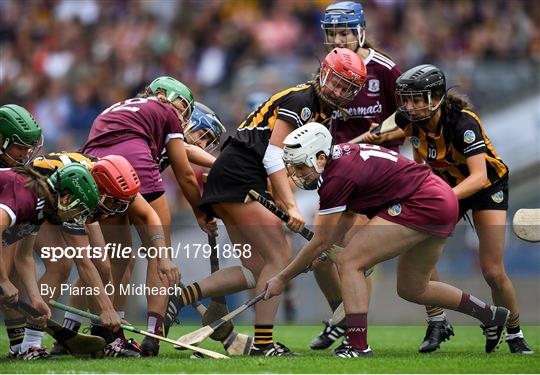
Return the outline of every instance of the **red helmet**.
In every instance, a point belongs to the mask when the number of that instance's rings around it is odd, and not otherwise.
[[[361,89],[366,80],[367,74],[366,66],[360,57],[354,52],[346,48],[334,48],[326,57],[322,63],[320,73],[319,81],[322,94],[331,101],[339,105],[345,104],[353,99]]]
[[[140,188],[140,181],[130,162],[122,156],[118,155],[109,155],[96,162],[90,171],[98,187],[101,197],[98,206],[101,210],[108,214],[116,214],[124,212],[135,198]]]

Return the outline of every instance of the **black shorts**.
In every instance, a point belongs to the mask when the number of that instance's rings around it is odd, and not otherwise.
[[[162,196],[164,193],[164,191],[160,191],[156,192],[151,192],[143,194],[142,195],[145,200],[149,203],[150,203]]]
[[[469,197],[459,201],[460,212],[460,216],[462,216],[469,210],[508,210],[508,202],[509,198],[508,193],[509,190],[508,185],[508,175],[493,185]]]
[[[266,196],[267,182],[267,176],[266,171],[262,162],[262,157],[233,138],[229,138],[223,147],[221,153],[214,163],[209,173],[202,198],[198,207],[210,216],[217,217],[210,204],[225,202],[244,202],[249,190],[252,189]]]

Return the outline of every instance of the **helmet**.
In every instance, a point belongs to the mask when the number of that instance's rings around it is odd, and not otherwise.
[[[41,128],[35,119],[27,110],[20,106],[13,104],[0,106],[0,133],[2,140],[0,147],[0,155],[5,154],[9,147],[14,144],[29,147],[28,157],[23,161],[13,159],[13,157],[6,155],[18,164],[27,164],[36,156],[43,144],[42,132]]]
[[[424,64],[412,68],[403,73],[396,81],[396,101],[398,105],[398,110],[409,120],[413,122],[417,122],[426,120],[432,117],[434,113],[439,107],[443,103],[446,92],[446,81],[444,73],[440,69],[433,65],[428,64]],[[413,97],[421,95],[428,106],[421,108],[415,108],[415,110],[421,110],[427,108],[431,111],[429,115],[423,116],[412,116],[407,107],[407,101],[413,102]],[[432,98],[440,98],[440,102],[434,107],[432,104]]]
[[[226,131],[224,126],[214,111],[202,103],[196,102],[190,121],[184,130],[186,136],[190,134],[191,141],[187,143],[195,143],[208,135],[211,139],[210,143],[204,148],[209,152],[213,150],[219,143],[221,134]],[[192,136],[193,133],[201,129],[205,131],[196,136]]]
[[[66,220],[74,219],[77,223],[84,223],[89,214],[96,208],[99,198],[99,192],[95,182],[90,173],[82,164],[76,163],[71,163],[60,168],[51,175],[48,179],[48,183],[55,193],[57,198],[57,207],[61,219]],[[66,204],[62,199],[65,194],[70,194],[70,200]]]
[[[334,36],[336,33],[336,29],[352,29],[353,33],[358,36],[358,46],[362,47],[365,40],[365,30],[366,24],[364,14],[364,9],[360,3],[349,1],[342,1],[330,5],[326,8],[321,24],[325,37],[325,44],[332,46],[336,44],[328,41],[328,30],[334,30]]]
[[[271,96],[269,93],[263,92],[254,92],[249,95],[248,96],[246,102],[247,109],[250,113],[254,111],[262,104],[268,100]]]
[[[140,188],[140,181],[132,166],[127,159],[119,155],[110,155],[102,158],[96,162],[90,172],[98,187],[100,195],[100,199],[98,203],[98,208],[105,213],[111,215],[118,214],[126,211],[129,206],[133,201],[138,193]]]
[[[295,183],[301,188],[310,190],[316,188],[317,178],[314,178],[309,182],[305,180],[312,175],[300,176],[296,176],[295,166],[306,166],[313,169],[313,173],[321,174],[324,170],[317,163],[317,157],[321,152],[329,157],[332,147],[332,137],[328,129],[322,124],[315,122],[311,122],[292,131],[283,141],[284,147],[284,154],[283,159],[287,167],[288,173]]]
[[[162,76],[155,79],[150,83],[149,87],[151,91],[154,95],[158,90],[163,90],[168,101],[172,103],[177,99],[183,99],[186,103],[188,105],[185,111],[181,115],[186,119],[190,117],[193,110],[194,102],[194,98],[191,90],[185,85],[179,81],[171,77],[166,76]]]
[[[327,88],[326,93],[322,93],[325,98],[334,103],[340,106],[349,102],[358,94],[366,80],[367,74],[366,66],[359,56],[354,52],[345,48],[334,48],[326,57],[322,63],[319,78],[319,82],[322,92],[325,87]],[[334,95],[329,95],[330,91]]]

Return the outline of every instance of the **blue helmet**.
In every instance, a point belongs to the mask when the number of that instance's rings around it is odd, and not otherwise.
[[[270,94],[266,92],[258,91],[259,92],[254,92],[249,95],[248,96],[246,102],[247,109],[250,113],[254,111],[262,104],[268,100],[271,96]]]
[[[219,144],[221,134],[226,131],[224,126],[214,111],[202,103],[195,102],[193,113],[191,115],[190,121],[184,130],[188,143],[195,144],[199,141],[208,136],[210,137],[210,142],[203,148],[210,152]],[[201,129],[206,130],[195,137],[191,134]]]
[[[363,6],[359,3],[348,1],[343,1],[341,2],[333,3],[326,8],[323,18],[321,21],[321,26],[325,35],[325,44],[330,44],[332,48],[336,47],[335,43],[328,42],[327,37],[327,29],[337,29],[339,28],[352,29],[358,36],[359,47],[363,46],[365,39],[365,30],[366,24]]]

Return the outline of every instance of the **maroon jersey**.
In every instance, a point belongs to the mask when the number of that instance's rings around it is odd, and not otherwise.
[[[390,59],[370,48],[369,56],[363,61],[366,65],[368,75],[364,86],[359,93],[351,103],[344,107],[350,117],[345,121],[342,115],[339,111],[334,111],[331,131],[336,143],[345,143],[369,130],[371,123],[381,123],[392,114],[396,111],[395,90],[395,82],[401,73],[397,65]],[[403,144],[403,139],[398,139],[384,143],[383,146],[397,150],[397,146]]]
[[[390,221],[437,236],[450,236],[456,224],[458,215],[458,206],[456,197],[453,191],[443,180],[431,173],[429,168],[424,164],[419,164],[395,152],[376,145],[360,144],[343,144],[336,146],[319,180],[320,215],[330,214],[347,210],[366,215],[369,217],[378,216]]]
[[[158,163],[163,149],[169,140],[173,138],[183,139],[183,129],[176,113],[170,105],[162,103],[155,97],[147,98],[133,98],[113,105],[102,112],[94,121],[87,141],[82,150],[111,146],[135,138],[143,138],[148,143],[152,158]]]
[[[36,234],[40,226],[44,220],[43,209],[45,204],[44,200],[31,190],[25,187],[28,177],[7,168],[2,168],[0,171],[0,208],[4,209],[8,214],[10,218],[10,226],[4,232],[2,238],[3,245],[7,246],[31,234]]]

